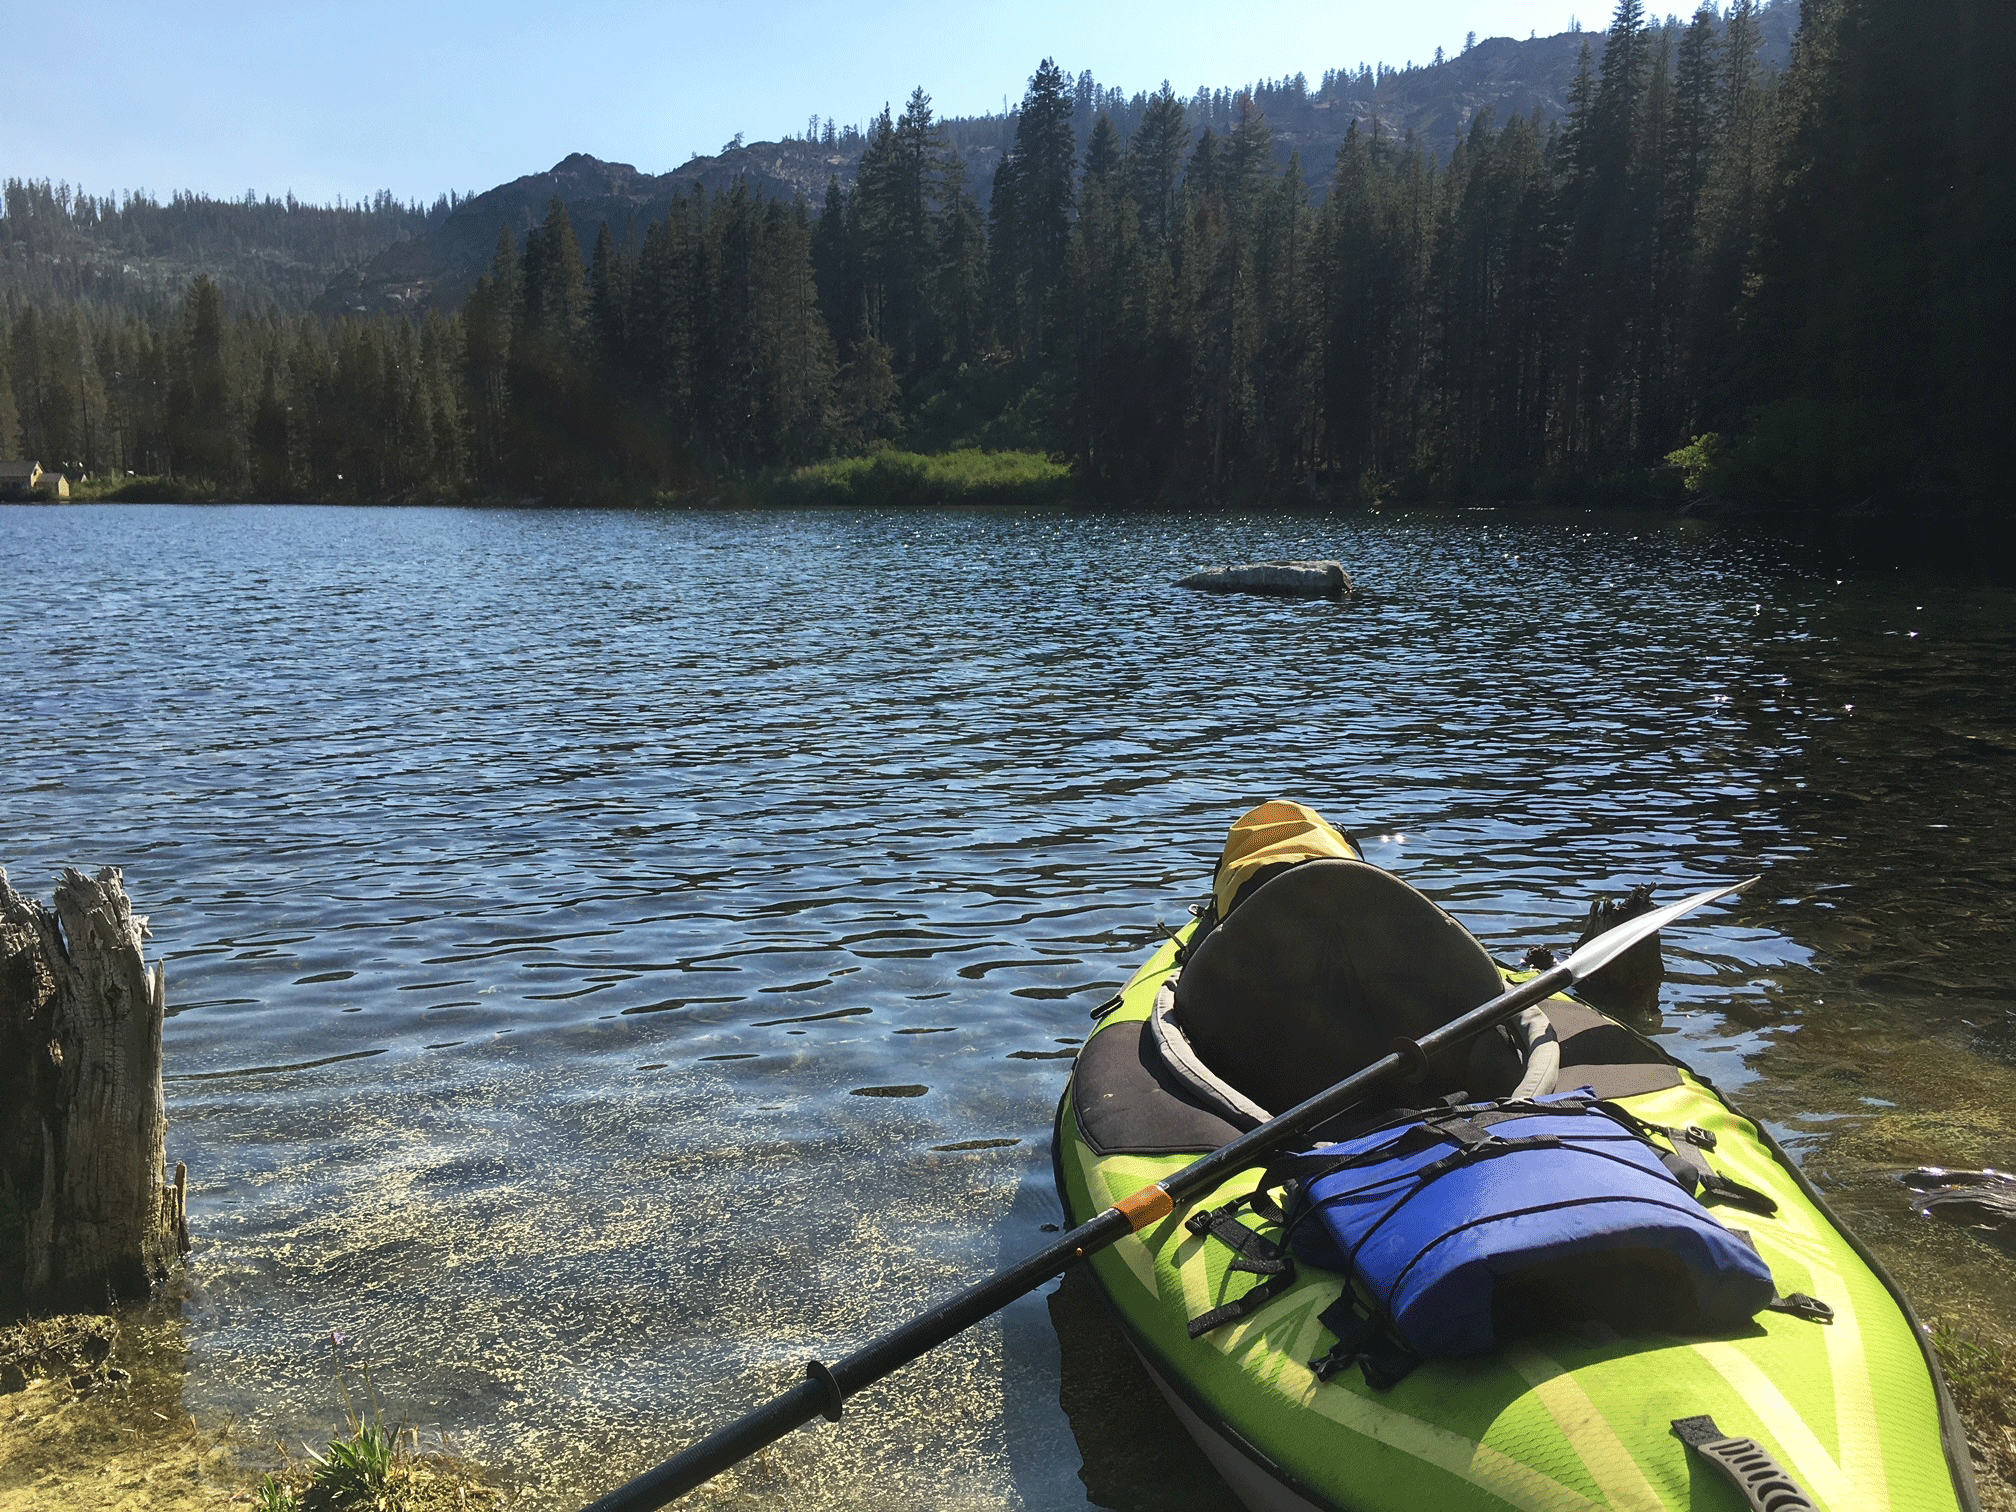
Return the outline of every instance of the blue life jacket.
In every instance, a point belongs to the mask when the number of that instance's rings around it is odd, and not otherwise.
[[[1365,1135],[1282,1162],[1269,1175],[1301,1176],[1288,1216],[1291,1245],[1299,1259],[1353,1275],[1372,1309],[1371,1321],[1391,1330],[1405,1350],[1420,1358],[1484,1354],[1524,1323],[1602,1316],[1630,1331],[1697,1333],[1739,1329],[1775,1301],[1774,1278],[1753,1246],[1710,1214],[1690,1192],[1698,1186],[1768,1206],[1771,1200],[1716,1175],[1680,1135],[1668,1155],[1648,1142],[1649,1127],[1584,1090],[1526,1100],[1417,1113]]]

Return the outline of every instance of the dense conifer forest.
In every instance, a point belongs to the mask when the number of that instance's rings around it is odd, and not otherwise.
[[[11,290],[0,352],[0,452],[82,472],[166,476],[193,495],[276,498],[599,500],[753,487],[783,469],[884,445],[1026,447],[1069,459],[1086,496],[1113,503],[1251,498],[1632,499],[1687,484],[1771,508],[1969,514],[2007,498],[2016,463],[2016,111],[2016,7],[1999,0],[1804,0],[1788,68],[1769,70],[1754,0],[1657,25],[1639,0],[1619,0],[1607,35],[1586,38],[1561,120],[1480,112],[1446,155],[1410,133],[1354,124],[1328,163],[1282,153],[1268,114],[1293,95],[1094,97],[1046,59],[1008,121],[984,197],[923,90],[861,132],[854,174],[789,202],[743,182],[682,192],[649,224],[576,228],[560,200],[522,237],[502,227],[490,267],[458,309],[329,319],[234,295],[228,265],[153,303],[96,299],[91,287]],[[325,213],[354,242],[409,235],[454,209],[383,202]],[[92,216],[165,214],[91,202]]]

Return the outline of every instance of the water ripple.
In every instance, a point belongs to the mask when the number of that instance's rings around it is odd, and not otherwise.
[[[569,1506],[784,1382],[808,1354],[845,1347],[1036,1242],[1059,1218],[1048,1181],[1048,1121],[1092,1007],[1200,896],[1231,817],[1273,795],[1313,802],[1470,924],[1502,959],[1572,940],[1590,895],[1649,880],[1666,893],[1762,869],[1765,895],[1675,937],[1662,1032],[1788,1134],[1909,1283],[2016,1330],[2016,1296],[1893,1199],[1882,1161],[1959,1157],[1922,1110],[2007,1133],[2016,1038],[2005,950],[2016,916],[2016,605],[2006,591],[1816,573],[1804,557],[1701,527],[1585,516],[998,513],[639,513],[130,508],[0,509],[0,550],[39,565],[0,601],[0,865],[36,892],[63,866],[118,863],[168,965],[170,1150],[191,1168],[193,1407],[238,1414],[252,1439],[311,1435],[334,1414],[314,1342],[336,1323],[368,1340],[393,1411],[506,1465],[542,1466],[530,1506]],[[1111,1447],[1058,1412],[1058,1337],[1033,1300],[904,1374],[827,1437],[792,1436],[771,1468],[806,1506],[929,1506],[955,1481],[972,1507],[1082,1505],[1078,1466]],[[1179,595],[1165,585],[1198,564],[1287,555],[1340,557],[1366,591],[1343,604]]]

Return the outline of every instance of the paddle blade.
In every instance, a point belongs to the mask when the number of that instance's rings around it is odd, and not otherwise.
[[[1741,893],[1760,879],[1752,877],[1739,882],[1700,892],[1685,899],[1626,921],[1594,937],[1557,964],[1569,970],[1573,980],[1580,981],[1589,976],[1633,946],[1655,934],[1666,925],[1717,899]]]

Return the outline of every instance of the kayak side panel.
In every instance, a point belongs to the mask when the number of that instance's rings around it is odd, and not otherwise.
[[[1144,1368],[1176,1416],[1249,1512],[1335,1512],[1334,1508],[1309,1499],[1284,1482],[1276,1468],[1260,1465],[1249,1448],[1242,1446],[1195,1411],[1154,1366],[1143,1357]]]

